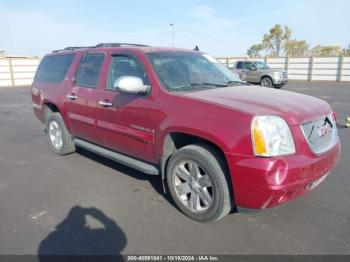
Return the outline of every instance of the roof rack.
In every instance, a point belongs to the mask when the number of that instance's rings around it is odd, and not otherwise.
[[[67,47],[63,49],[51,51],[54,53],[58,52],[69,51],[73,50],[80,49],[92,48],[92,46],[88,46],[84,47],[82,46],[78,46],[80,47]]]
[[[144,47],[148,47],[148,45],[139,44],[129,43],[101,43],[99,44],[93,47],[96,47],[94,48],[103,47],[116,47],[131,46]]]
[[[79,49],[96,48],[113,47],[135,46],[140,47],[148,47],[148,45],[137,44],[129,43],[101,43],[94,46],[81,46],[71,47],[67,47],[63,49],[58,50],[54,50],[53,53],[61,52],[65,51],[69,51]]]

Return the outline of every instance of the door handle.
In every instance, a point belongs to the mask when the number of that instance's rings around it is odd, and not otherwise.
[[[79,97],[78,96],[74,94],[71,94],[67,95],[67,98],[71,100],[75,100]]]
[[[110,102],[106,101],[100,101],[98,102],[100,106],[107,107],[111,107],[114,105]]]

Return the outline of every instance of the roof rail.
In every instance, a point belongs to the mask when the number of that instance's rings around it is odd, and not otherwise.
[[[51,51],[54,53],[66,51],[69,51],[79,49],[96,48],[113,47],[133,46],[142,47],[148,47],[148,45],[137,44],[129,43],[101,43],[94,46],[81,46],[71,47],[67,47],[63,49]]]
[[[79,49],[93,48],[91,46],[87,46],[83,47],[84,46],[80,46],[78,47],[67,47],[63,49],[57,50],[52,51],[53,53],[65,51],[69,51]]]
[[[129,43],[101,43],[94,46],[95,48],[104,47],[115,47],[130,46],[147,47],[148,45],[139,44]]]

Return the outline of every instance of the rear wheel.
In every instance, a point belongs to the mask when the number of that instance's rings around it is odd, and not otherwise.
[[[46,127],[49,138],[49,141],[51,149],[56,153],[60,155],[64,155],[75,152],[75,145],[73,142],[72,138],[67,129],[61,116],[58,112],[49,112],[47,115]]]
[[[171,195],[179,209],[189,217],[200,222],[212,222],[220,219],[230,212],[231,205],[228,180],[225,174],[225,169],[221,163],[220,156],[212,148],[201,145],[188,145],[178,150],[172,155],[167,168],[167,182]]]

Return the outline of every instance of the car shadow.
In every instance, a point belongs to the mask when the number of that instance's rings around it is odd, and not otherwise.
[[[89,151],[82,148],[77,147],[77,153],[81,155],[99,163],[113,169],[118,172],[125,174],[138,180],[148,181],[158,194],[162,196],[166,201],[174,207],[177,208],[171,197],[169,193],[164,193],[163,185],[161,177],[157,175],[150,175],[146,174],[124,165],[120,164],[119,163]],[[166,192],[168,192],[167,186],[165,183]]]
[[[89,255],[104,255],[115,256],[117,257],[125,247],[127,243],[127,237],[121,228],[117,225],[115,221],[106,216],[103,212],[96,208],[86,208],[79,206],[75,206],[69,211],[67,216],[62,222],[57,225],[53,231],[49,233],[47,237],[43,240],[41,242],[38,249],[38,257],[41,262],[56,260],[58,261],[63,258],[61,256],[75,257],[78,255],[84,256]]]

